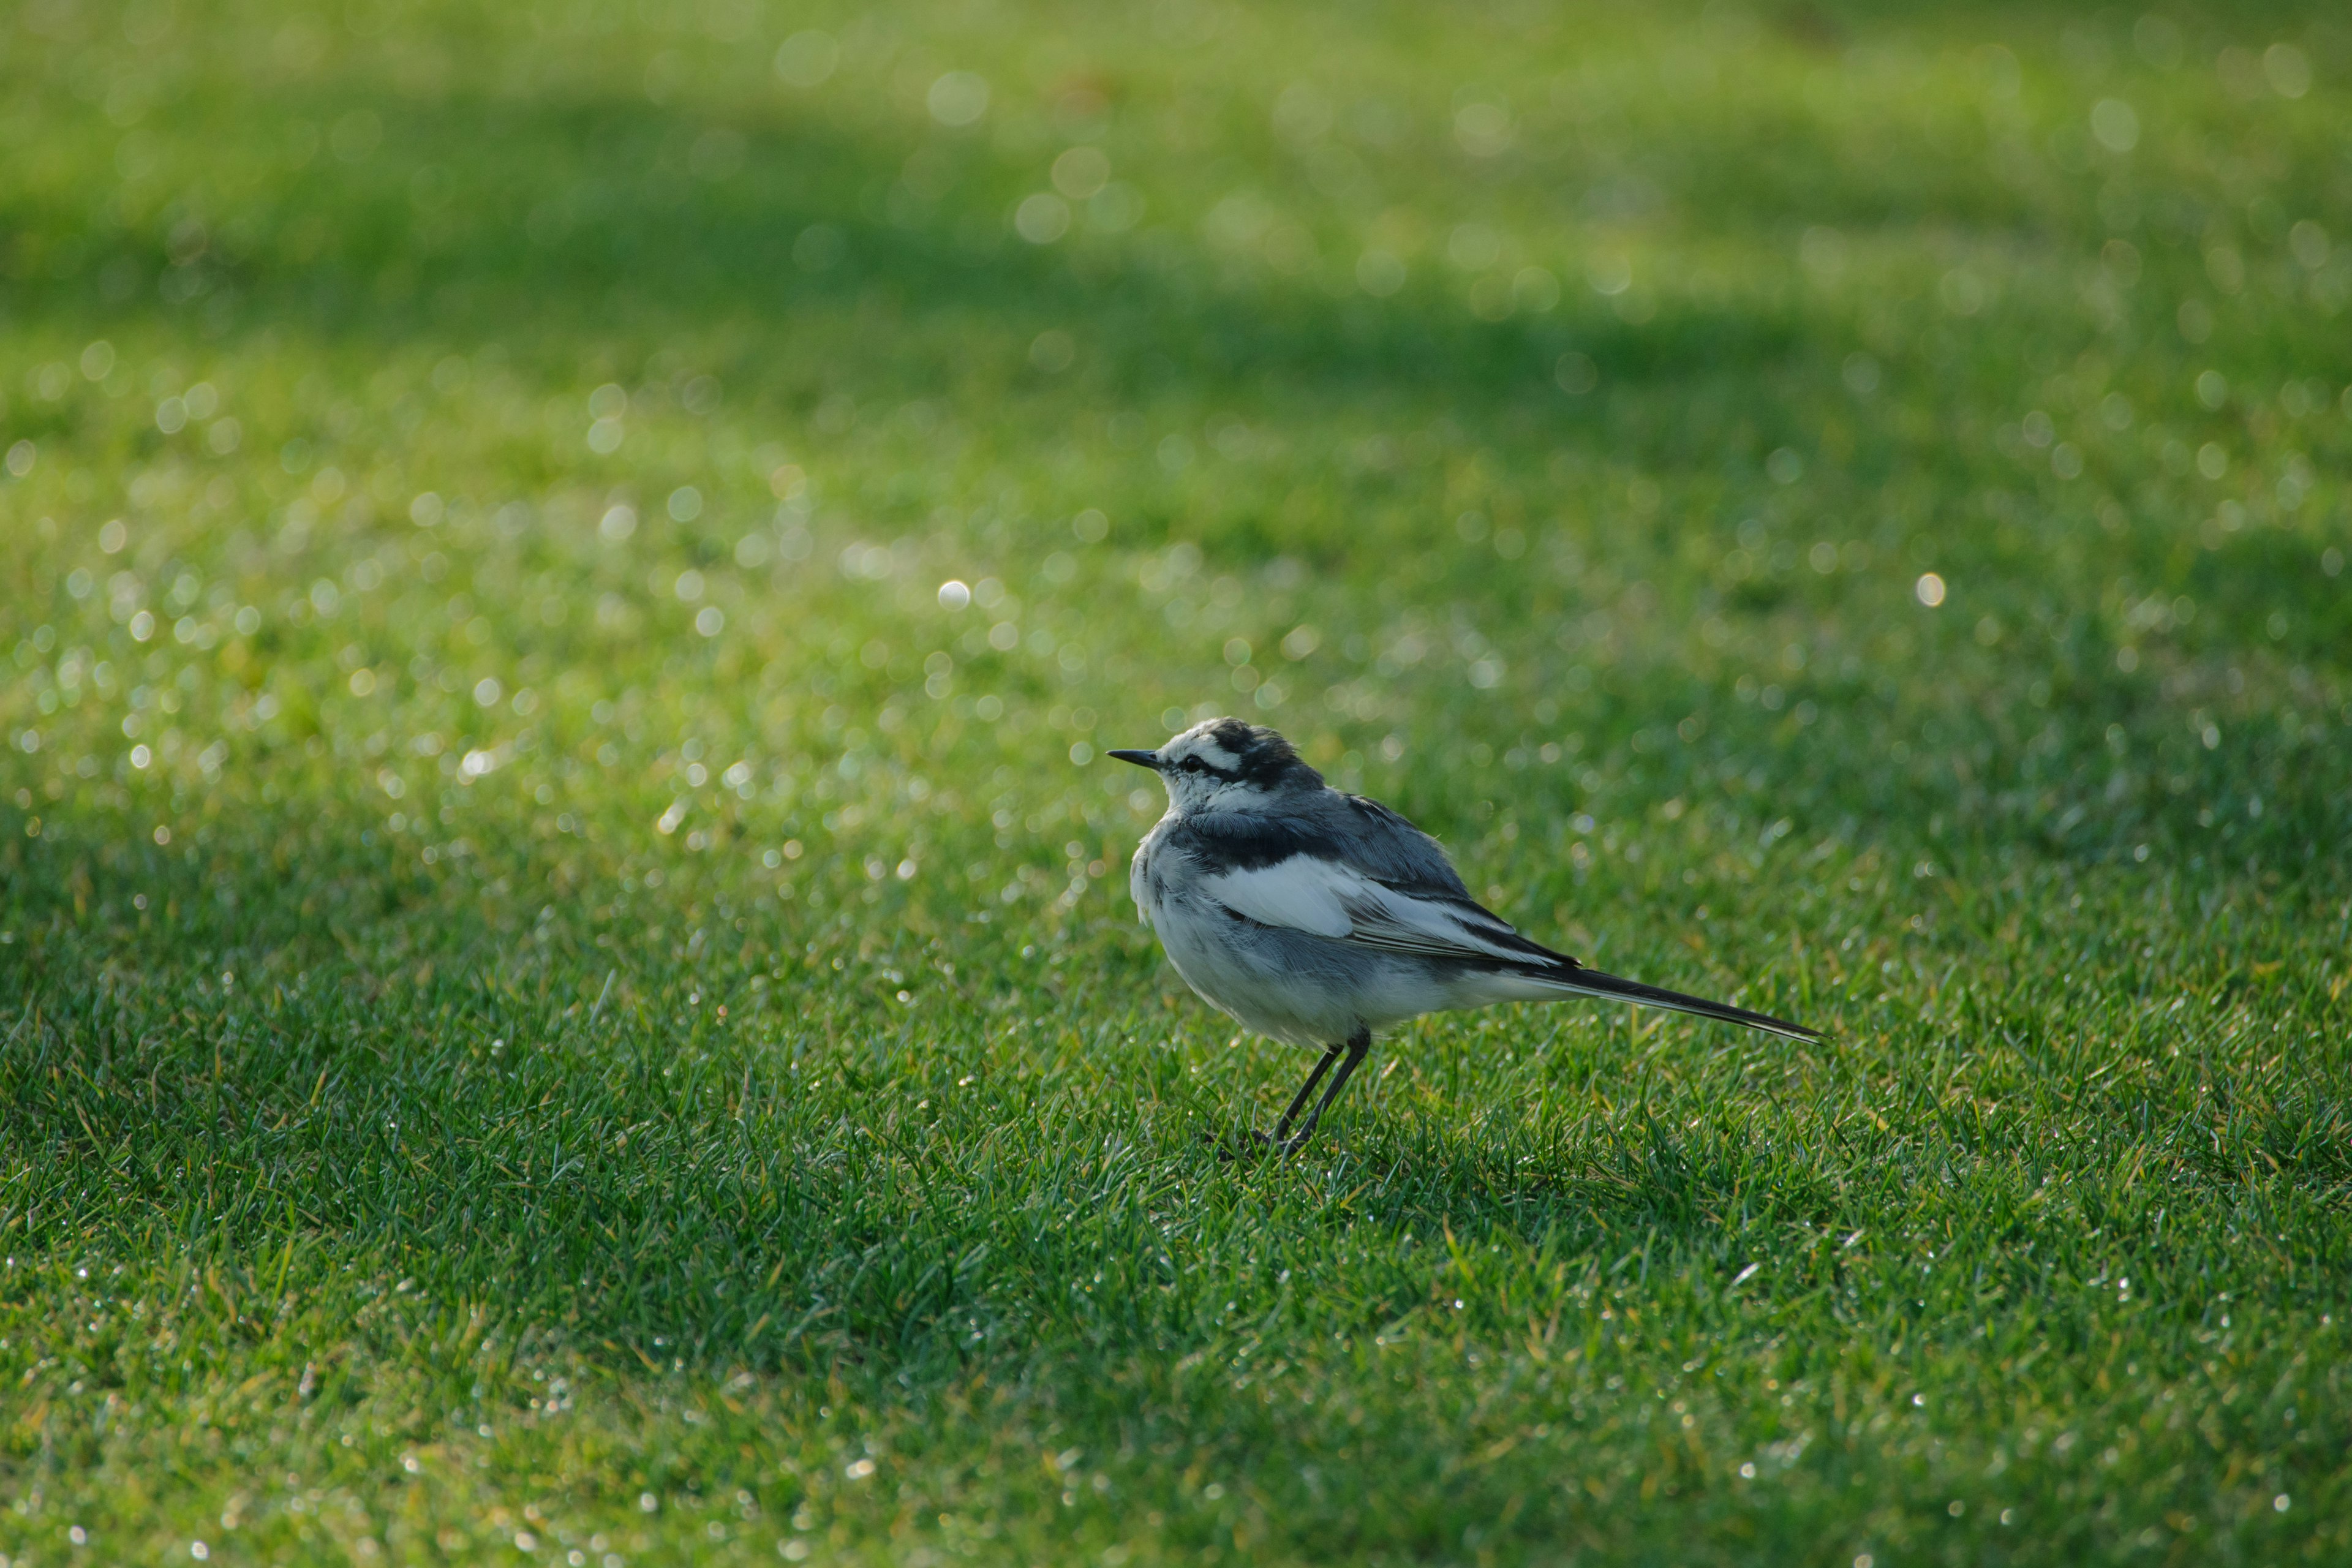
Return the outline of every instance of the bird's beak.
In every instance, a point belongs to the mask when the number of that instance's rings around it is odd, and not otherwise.
[[[1154,751],[1124,749],[1106,751],[1107,756],[1140,766],[1157,770],[1160,761]]]

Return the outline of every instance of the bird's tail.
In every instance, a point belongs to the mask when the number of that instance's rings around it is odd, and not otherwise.
[[[1736,1024],[1798,1040],[1820,1040],[1822,1032],[1762,1014],[1622,978],[1580,965],[1524,976],[1547,989],[1668,1009],[1706,1018]]]

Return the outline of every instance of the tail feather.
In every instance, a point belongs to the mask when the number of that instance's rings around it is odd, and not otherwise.
[[[1758,1029],[1792,1039],[1812,1041],[1822,1037],[1819,1030],[1746,1009],[1683,994],[1613,975],[1580,965],[1528,976],[1545,985],[1573,994],[1663,1008]]]

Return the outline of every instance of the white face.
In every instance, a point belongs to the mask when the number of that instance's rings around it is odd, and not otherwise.
[[[1250,803],[1269,799],[1268,791],[1231,776],[1240,770],[1244,760],[1213,737],[1214,720],[1185,731],[1157,750],[1160,772],[1173,807],[1181,811],[1245,808]]]

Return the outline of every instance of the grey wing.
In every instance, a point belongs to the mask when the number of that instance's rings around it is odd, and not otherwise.
[[[1728,1005],[1658,988],[1586,968],[1576,959],[1530,941],[1471,899],[1436,843],[1397,815],[1360,797],[1339,796],[1355,821],[1333,812],[1304,813],[1280,820],[1231,816],[1189,820],[1181,829],[1183,852],[1194,866],[1194,887],[1234,917],[1363,949],[1375,949],[1515,977],[1539,989],[1517,995],[1577,994],[1668,1008],[1803,1039],[1819,1038],[1811,1028]]]
[[[1303,932],[1355,946],[1470,965],[1549,972],[1575,969],[1575,961],[1527,940],[1506,921],[1463,895],[1403,889],[1338,858],[1307,851],[1276,862],[1245,867],[1231,862],[1199,878],[1198,888],[1229,912],[1265,926]]]
[[[1185,854],[1203,870],[1254,871],[1303,857],[1339,863],[1374,881],[1412,895],[1467,901],[1470,895],[1438,843],[1397,813],[1364,797],[1328,791],[1283,816],[1220,813],[1194,814],[1171,826],[1166,847]]]
[[[1326,811],[1336,819],[1346,852],[1342,858],[1375,879],[1402,891],[1469,900],[1470,894],[1439,843],[1397,812],[1366,797],[1332,792],[1333,801]]]

